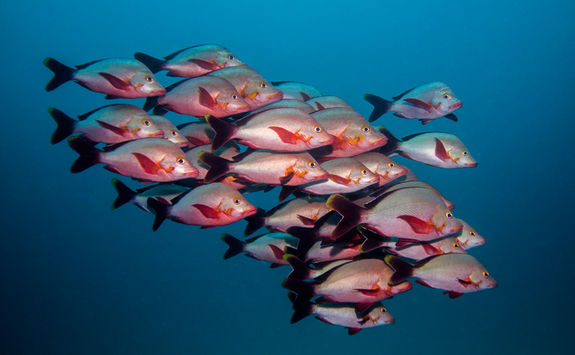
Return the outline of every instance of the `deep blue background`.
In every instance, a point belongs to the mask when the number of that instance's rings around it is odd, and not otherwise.
[[[0,313],[1,353],[48,354],[230,354],[319,354],[382,353],[405,354],[568,353],[573,347],[573,162],[574,63],[575,55],[574,3],[570,1],[465,2],[455,1],[366,1],[212,2],[134,2],[102,1],[88,5],[75,1],[54,1],[38,3],[0,3],[0,62],[2,70],[1,186]],[[50,94],[42,90],[52,74],[40,63],[48,55],[71,65],[107,57],[130,56],[138,50],[160,57],[183,47],[203,43],[223,44],[269,80],[295,80],[307,82],[327,94],[340,96],[366,116],[371,108],[361,97],[368,91],[388,98],[416,85],[437,80],[447,82],[464,103],[458,124],[444,119],[425,126],[388,115],[378,121],[400,136],[427,130],[442,130],[459,135],[479,162],[477,169],[441,170],[397,158],[456,203],[456,215],[469,221],[487,240],[487,245],[471,250],[499,282],[501,287],[451,300],[438,291],[418,287],[385,303],[397,323],[348,337],[345,330],[310,319],[290,326],[290,305],[280,284],[288,269],[268,270],[266,265],[241,256],[225,261],[221,257],[226,247],[218,238],[225,231],[239,236],[245,223],[203,231],[195,227],[166,223],[156,234],[151,231],[151,217],[132,206],[110,211],[115,192],[110,184],[111,174],[98,167],[73,176],[68,170],[76,155],[63,143],[52,147],[48,142],[55,125],[45,110],[53,105],[75,116],[110,102],[70,82]],[[260,194],[247,197],[261,207],[273,204]],[[264,197],[275,199],[276,190]]]

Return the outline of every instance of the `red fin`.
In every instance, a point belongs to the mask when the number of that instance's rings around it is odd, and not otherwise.
[[[320,110],[324,110],[325,108],[321,103],[317,102],[316,103],[317,109]]]
[[[348,330],[348,335],[354,335],[361,331],[363,329],[361,328],[353,328],[349,327],[347,328]]]
[[[412,240],[405,239],[401,239],[397,241],[395,245],[396,248],[399,248],[411,246],[414,242],[410,241]]]
[[[281,260],[283,260],[284,252],[283,250],[276,246],[271,244],[268,244],[268,246],[271,250],[276,258],[276,259]]]
[[[281,127],[273,126],[272,127],[268,127],[272,130],[277,134],[282,141],[282,142],[290,144],[296,144],[298,140],[298,137],[293,133]]]
[[[205,218],[216,219],[220,216],[220,213],[215,209],[211,207],[207,206],[203,204],[193,204],[192,206],[199,210]]]
[[[418,99],[412,98],[407,98],[403,100],[417,107],[425,110],[429,112],[431,111],[432,107],[431,105],[424,102]]]
[[[160,166],[145,155],[140,153],[132,153],[132,154],[138,161],[138,162],[142,168],[145,172],[152,175],[157,174],[159,170],[161,170]]]
[[[311,226],[315,225],[315,220],[312,219],[304,216],[298,215],[296,215],[297,217],[303,224],[307,226]]]
[[[442,142],[437,138],[435,138],[436,145],[435,150],[435,154],[440,160],[444,161],[449,160],[449,156]]]
[[[111,74],[102,72],[97,73],[102,76],[105,79],[113,86],[117,89],[122,90],[126,90],[132,86],[130,84]]]
[[[349,179],[346,179],[339,176],[338,175],[328,174],[328,179],[338,184],[345,185],[349,185],[350,181]]]
[[[429,284],[424,281],[420,279],[416,279],[418,280],[413,281],[421,285],[429,288],[433,288],[433,287],[429,285]]]
[[[355,291],[357,291],[366,296],[374,296],[378,294],[381,290],[377,285],[377,288],[373,289],[355,289]]]
[[[127,130],[110,124],[99,120],[96,120],[97,123],[104,128],[109,130],[121,136],[124,136],[127,132]]]
[[[470,287],[468,286],[472,285],[472,282],[470,280],[466,280],[458,279],[459,282],[462,286],[466,287]]]
[[[207,90],[202,87],[199,87],[199,101],[201,105],[210,108],[217,106],[217,103]]]
[[[455,114],[451,113],[445,116],[445,117],[455,122],[459,121],[458,120],[457,116]]]
[[[452,299],[457,298],[463,295],[463,293],[452,291],[444,291],[443,294],[447,294]]]
[[[425,234],[429,233],[432,229],[431,225],[429,223],[422,220],[416,217],[409,215],[402,215],[397,217],[398,218],[403,220],[410,225],[410,226],[415,233],[424,234]]]
[[[421,245],[427,254],[431,256],[431,255],[435,255],[442,254],[442,251],[439,249],[435,247],[430,244],[426,243],[422,243]]]
[[[433,120],[427,119],[420,119],[420,121],[422,125],[426,125],[430,123]]]
[[[204,69],[209,70],[211,71],[216,70],[219,68],[218,66],[210,62],[204,60],[198,59],[189,59],[188,62],[191,62],[195,64]]]
[[[310,99],[311,97],[305,93],[304,92],[300,92],[301,95],[304,101],[306,101]]]

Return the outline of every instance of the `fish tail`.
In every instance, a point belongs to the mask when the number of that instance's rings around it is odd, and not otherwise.
[[[49,108],[48,111],[51,116],[57,123],[57,127],[53,134],[51,138],[51,144],[55,144],[60,142],[67,138],[74,132],[76,122],[77,121],[67,115],[63,112],[55,108]]]
[[[293,255],[285,254],[284,259],[292,266],[293,270],[284,281],[281,285],[285,288],[296,293],[298,297],[293,297],[292,301],[295,309],[300,307],[314,297],[314,292],[315,284],[312,282],[307,282],[303,280],[309,277],[309,269],[305,263]]]
[[[223,240],[227,245],[228,243],[229,248],[225,253],[223,259],[227,259],[236,255],[244,251],[245,247],[245,243],[229,234],[225,233],[221,236],[221,240]]]
[[[81,136],[76,137],[72,137],[68,139],[68,143],[70,147],[80,155],[73,164],[70,170],[73,173],[77,173],[83,171],[92,166],[100,162],[100,151],[95,147],[95,143]]]
[[[153,96],[155,97],[147,97],[143,107],[143,110],[147,112],[154,108],[154,109],[157,107],[158,103],[158,96]],[[154,114],[157,114],[162,115],[159,113],[155,113],[155,111],[154,110]]]
[[[389,130],[384,127],[379,127],[379,129],[380,133],[384,135],[387,139],[387,143],[378,150],[380,153],[385,154],[390,154],[398,150],[399,146],[402,141],[394,136]]]
[[[133,200],[137,193],[136,191],[132,190],[126,185],[119,180],[115,178],[112,179],[112,184],[117,191],[118,195],[112,205],[112,209],[115,209]]]
[[[371,94],[365,94],[363,98],[375,107],[369,117],[369,122],[375,121],[378,118],[384,114],[390,111],[392,106],[394,102],[387,100],[375,95]]]
[[[167,217],[169,205],[164,204],[153,198],[147,198],[147,204],[148,208],[155,213],[155,218],[152,230],[156,231]]]
[[[308,265],[296,256],[291,254],[284,254],[283,259],[290,264],[293,269],[286,280],[287,281],[288,279],[301,281],[309,278],[311,269],[308,266]],[[291,289],[285,285],[283,286],[297,293],[297,290]],[[289,286],[289,281],[287,285]]]
[[[46,91],[51,91],[55,89],[64,83],[72,79],[75,71],[74,69],[63,64],[52,58],[44,58],[43,64],[54,73],[54,77],[50,80],[46,87]]]
[[[334,240],[344,235],[355,227],[361,223],[361,217],[363,208],[360,207],[341,195],[335,194],[329,197],[326,203],[327,207],[336,211],[343,217],[334,230],[332,234],[332,239]]]
[[[231,162],[227,160],[212,153],[206,152],[201,152],[198,156],[199,160],[210,166],[210,167],[204,179],[206,183],[212,182],[225,175],[229,171]]]
[[[389,284],[392,286],[399,284],[407,280],[408,278],[413,276],[413,266],[394,255],[386,255],[384,259],[385,263],[394,270],[394,272],[390,279]]]
[[[290,321],[291,325],[309,316],[314,313],[313,308],[314,304],[308,300],[302,301],[298,301],[298,296],[291,292],[287,295],[293,303],[294,313]]]
[[[216,133],[212,143],[212,150],[216,151],[226,143],[232,139],[234,135],[238,128],[232,123],[216,117],[212,116],[208,116],[206,120],[207,120],[208,124],[213,128]]]
[[[266,213],[264,209],[258,208],[256,213],[244,219],[245,220],[247,221],[247,225],[244,232],[244,235],[249,235],[253,233],[265,225],[265,215]]]
[[[156,73],[161,70],[162,70],[164,65],[167,62],[164,60],[155,58],[146,54],[139,52],[138,52],[134,54],[135,59],[136,59],[141,62],[148,67],[152,73]]]
[[[286,232],[294,237],[298,238],[298,243],[297,250],[292,248],[289,253],[286,249],[289,254],[297,255],[300,259],[304,260],[308,252],[313,245],[317,239],[317,231],[315,228],[295,227],[289,227]]]

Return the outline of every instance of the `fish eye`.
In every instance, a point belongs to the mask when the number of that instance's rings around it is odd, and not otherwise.
[[[469,154],[467,150],[463,150],[462,153],[465,157],[466,156]]]
[[[389,168],[393,168],[395,165],[395,163],[393,162],[389,162],[388,165]]]
[[[386,308],[382,306],[382,307],[379,308],[380,312],[384,313],[387,312]]]
[[[308,165],[310,168],[314,168],[317,167],[317,163],[314,161],[310,161],[309,160]]]
[[[371,126],[366,125],[361,128],[362,132],[367,133],[371,130],[370,127]]]
[[[445,214],[448,219],[454,218],[453,217],[453,216],[452,212],[448,210]]]
[[[476,235],[477,234],[473,231],[469,231],[469,235],[472,237],[475,237]]]
[[[150,82],[150,83],[154,81],[153,77],[149,75],[147,75],[143,78],[148,82]]]
[[[236,198],[233,199],[233,203],[236,205],[239,205],[241,203],[241,199],[236,197]]]
[[[147,127],[151,126],[151,121],[148,119],[143,119],[142,122],[143,125]]]
[[[459,248],[459,244],[456,242],[455,242],[451,245],[455,248]]]
[[[444,99],[447,100],[451,98],[452,97],[448,94],[446,92],[443,96]]]
[[[322,128],[318,125],[315,125],[313,128],[313,130],[317,133],[318,133],[322,132]]]
[[[178,156],[176,159],[177,164],[182,165],[185,163],[185,159],[181,156]]]
[[[261,81],[259,84],[260,87],[262,88],[266,88],[268,85],[265,81]]]
[[[172,136],[176,137],[178,134],[179,133],[175,130],[171,130],[170,133]]]
[[[238,99],[238,95],[234,93],[232,95],[231,93],[231,97],[233,100],[237,100]]]
[[[361,169],[361,174],[363,175],[367,175],[368,174],[368,170],[367,169],[363,169],[362,171]]]
[[[228,57],[229,60],[234,60],[235,58],[236,57],[232,54],[229,54]]]
[[[486,271],[485,271],[482,273],[485,278],[489,278],[490,276],[488,272]]]

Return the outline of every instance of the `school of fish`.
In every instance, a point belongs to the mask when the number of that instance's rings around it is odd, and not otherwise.
[[[467,252],[486,241],[474,228],[453,214],[454,204],[428,183],[421,181],[407,168],[390,159],[396,155],[438,168],[470,168],[478,165],[464,144],[457,136],[443,132],[428,132],[397,138],[387,129],[369,124],[388,112],[405,119],[416,119],[425,125],[443,117],[458,122],[454,112],[463,106],[446,83],[435,82],[417,86],[389,100],[367,93],[364,98],[375,107],[367,120],[340,97],[324,95],[309,84],[287,81],[269,82],[221,45],[209,44],[185,48],[162,58],[136,52],[133,58],[107,58],[71,67],[47,57],[43,64],[55,74],[45,88],[50,92],[70,80],[109,99],[146,98],[143,108],[133,104],[116,103],[97,108],[73,118],[56,107],[47,110],[57,125],[50,141],[55,144],[67,139],[69,146],[80,155],[70,169],[74,174],[101,163],[109,172],[139,181],[137,187],[113,177],[112,183],[118,194],[112,206],[116,208],[130,202],[154,215],[153,230],[157,230],[166,219],[179,223],[209,228],[247,220],[244,240],[225,233],[221,238],[230,247],[224,255],[226,259],[241,253],[276,267],[288,264],[293,269],[283,283],[293,304],[292,324],[311,315],[327,323],[346,327],[351,336],[362,329],[394,323],[394,317],[382,304],[386,299],[412,289],[412,283],[441,290],[452,298],[498,285],[483,265]],[[266,211],[250,203],[246,196],[252,193],[268,194],[277,186],[279,205]],[[160,72],[180,79],[165,88],[155,76]],[[264,226],[267,230],[258,236],[250,236]],[[167,114],[182,123],[175,125]]]

